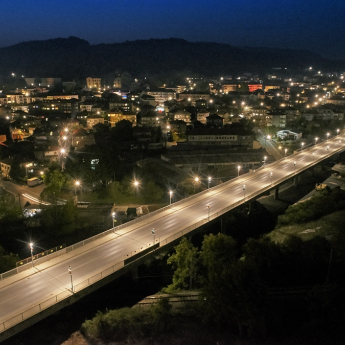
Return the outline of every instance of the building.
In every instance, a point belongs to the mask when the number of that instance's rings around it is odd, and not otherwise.
[[[145,95],[144,94],[154,97],[156,102],[156,105],[160,106],[164,106],[164,102],[176,99],[176,93],[174,90],[170,89],[167,89],[161,88],[157,90],[147,90],[143,91],[141,95]]]
[[[115,78],[114,81],[113,87],[115,88],[119,88],[120,90],[121,86],[121,77],[119,76]]]
[[[124,120],[130,121],[134,127],[135,126],[137,125],[137,118],[136,113],[132,112],[128,112],[120,110],[117,111],[114,111],[109,113],[109,122],[111,127],[113,127],[115,126],[117,122]]]
[[[288,140],[295,140],[302,139],[302,132],[298,131],[286,130],[281,130],[283,131],[278,131],[276,134],[278,138]]]
[[[198,128],[187,132],[187,140],[189,144],[196,145],[216,145],[239,146],[245,146],[253,149],[254,136],[248,132],[244,131],[240,131],[234,128]]]
[[[141,123],[143,126],[152,127],[157,127],[162,126],[165,124],[164,117],[165,116],[160,113],[147,113],[149,114],[142,115],[141,118]]]
[[[278,109],[274,110],[272,110],[266,114],[266,126],[273,126],[281,128],[285,128],[287,119],[287,116],[284,110]]]
[[[202,122],[200,123],[206,124],[206,119],[209,115],[210,114],[207,110],[204,109],[200,110],[197,114],[197,121]]]
[[[226,84],[222,84],[221,89],[222,92],[226,94],[230,92],[236,92],[237,90],[237,83],[232,83],[228,84],[228,83]]]
[[[186,101],[191,102],[194,106],[195,104],[195,102],[199,100],[203,100],[207,102],[207,104],[210,100],[210,94],[208,93],[194,92],[190,91],[186,91],[179,94],[179,101]]]
[[[208,126],[219,127],[223,127],[223,121],[224,119],[220,116],[216,114],[210,114],[206,119],[206,123]]]
[[[91,89],[93,88],[100,89],[101,87],[101,78],[95,78],[90,77],[86,78],[86,84],[87,88]]]
[[[180,111],[175,112],[174,116],[174,120],[181,120],[187,123],[190,123],[191,121],[191,113],[187,111],[183,110],[178,110]]]
[[[104,124],[104,120],[105,121],[103,117],[99,115],[91,115],[87,117],[87,127],[91,129],[93,126],[99,123]]]
[[[258,83],[250,83],[249,82],[248,87],[249,92],[253,92],[257,90],[261,90],[263,89],[263,85]]]

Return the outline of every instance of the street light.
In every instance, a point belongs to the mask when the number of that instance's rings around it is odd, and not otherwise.
[[[71,290],[73,294],[73,282],[72,271],[71,266],[69,266],[68,271],[70,275],[71,281]]]
[[[170,206],[171,204],[173,193],[173,191],[169,191],[170,202]]]
[[[237,168],[238,172],[238,176],[239,178],[239,174],[241,167],[242,166],[239,166]]]
[[[112,212],[113,226],[114,229],[115,225],[116,219],[115,221],[116,212]]]
[[[77,186],[78,188],[80,185],[80,181],[76,180],[78,181],[75,181],[75,197],[76,195]]]
[[[155,231],[153,227],[151,231],[151,232],[153,236],[153,244],[155,244]]]
[[[264,156],[264,164],[263,164],[265,167],[265,161],[266,163],[267,156]]]
[[[315,159],[315,155],[313,151],[312,156],[313,154],[313,159]]]
[[[337,129],[337,135],[339,135],[340,129]]]
[[[304,142],[302,142],[301,145],[301,152],[303,150]]]
[[[244,184],[243,186],[244,199],[245,201],[245,194],[246,186]]]
[[[317,142],[317,140],[320,138],[316,137],[315,137],[315,146]]]
[[[329,138],[330,133],[328,131],[327,136],[327,141]]]
[[[270,172],[271,186],[272,184],[272,182],[273,172]]]
[[[208,178],[208,190],[210,188],[210,184],[212,179],[210,175]]]
[[[326,147],[327,151],[329,150],[329,146]]]
[[[29,244],[31,252],[32,266],[34,266],[33,261],[34,261],[33,256],[33,243],[32,242]]]
[[[209,222],[210,212],[210,206],[211,205],[207,204],[208,214],[208,220]]]
[[[286,158],[287,149],[286,147],[284,151],[285,153],[285,160]]]

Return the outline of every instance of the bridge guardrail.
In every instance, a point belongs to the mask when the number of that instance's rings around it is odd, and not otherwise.
[[[273,188],[288,179],[284,177],[271,184],[270,183],[259,191],[252,193],[245,197],[215,213],[211,214],[203,219],[189,226],[162,240],[160,238],[156,240],[154,244],[150,243],[136,250],[131,252],[122,260],[102,271],[79,283],[74,286],[73,293],[80,291],[96,282],[117,271],[125,266],[125,259],[141,252],[153,245],[159,243],[159,248],[183,236],[193,230],[215,219],[219,216],[240,205],[245,203],[252,198],[265,192]],[[73,291],[66,290],[34,306],[11,318],[0,323],[0,333],[31,317],[45,309],[71,296]],[[289,178],[296,176],[298,172],[305,170],[305,166],[301,168],[296,168],[296,171],[291,173],[288,177]],[[95,236],[93,236],[98,238],[103,236],[120,227],[116,227]],[[308,167],[313,166],[325,158],[325,156],[320,159],[316,159],[308,165]],[[64,249],[68,252],[68,249],[76,245],[82,246],[84,241],[83,241]],[[336,152],[330,152],[326,158],[333,155]],[[11,272],[11,271],[3,273],[6,274]],[[128,225],[128,222],[122,225]]]

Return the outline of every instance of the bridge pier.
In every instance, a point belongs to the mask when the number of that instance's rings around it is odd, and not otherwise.
[[[138,282],[138,266],[134,266],[134,264],[131,268],[131,272],[132,280],[136,282]]]
[[[279,186],[277,186],[276,188],[275,186],[274,193],[274,199],[277,200],[278,200],[279,188]]]

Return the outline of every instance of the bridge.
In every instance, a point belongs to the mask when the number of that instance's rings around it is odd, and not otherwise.
[[[277,192],[280,185],[291,179],[295,179],[298,175],[335,154],[345,150],[345,133],[306,148],[299,152],[219,185],[129,222],[75,244],[39,258],[35,256],[33,261],[0,275],[0,341],[5,339],[62,308],[73,303],[87,294],[104,285],[130,270],[154,250],[158,250],[194,230],[220,217],[238,206],[255,199],[273,189]]]

